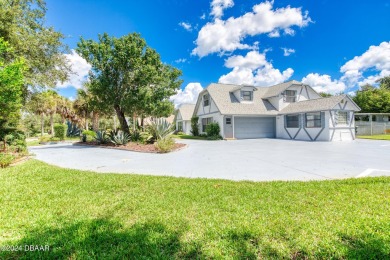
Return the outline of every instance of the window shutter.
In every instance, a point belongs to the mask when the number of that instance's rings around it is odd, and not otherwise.
[[[321,127],[325,127],[325,112],[321,112]]]

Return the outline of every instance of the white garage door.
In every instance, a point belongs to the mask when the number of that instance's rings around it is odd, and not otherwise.
[[[264,138],[275,138],[275,117],[234,117],[234,134],[236,139]]]

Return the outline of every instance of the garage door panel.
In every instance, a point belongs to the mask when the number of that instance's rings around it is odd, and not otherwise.
[[[275,138],[275,117],[235,117],[234,122],[235,138],[239,139],[260,138]]]

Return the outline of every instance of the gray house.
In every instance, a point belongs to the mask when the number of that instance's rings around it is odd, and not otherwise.
[[[218,84],[211,84],[199,94],[193,115],[199,117],[200,132],[204,133],[208,123],[217,122],[221,129],[220,135],[227,139],[274,138],[316,141],[332,141],[351,140],[355,139],[354,112],[361,110],[346,94],[327,98],[323,98],[310,86],[297,81],[290,81],[269,87],[258,87],[242,85]]]

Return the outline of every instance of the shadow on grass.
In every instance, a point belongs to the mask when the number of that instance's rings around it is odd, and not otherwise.
[[[203,258],[200,250],[200,246],[196,244],[181,244],[180,237],[185,230],[183,228],[167,229],[164,225],[154,222],[150,222],[142,224],[136,224],[131,227],[126,229],[119,223],[103,219],[99,219],[86,222],[82,222],[61,228],[32,231],[24,238],[14,245],[20,246],[31,245],[50,245],[49,251],[30,251],[0,252],[0,259],[110,259],[170,259],[175,258],[186,259]]]

